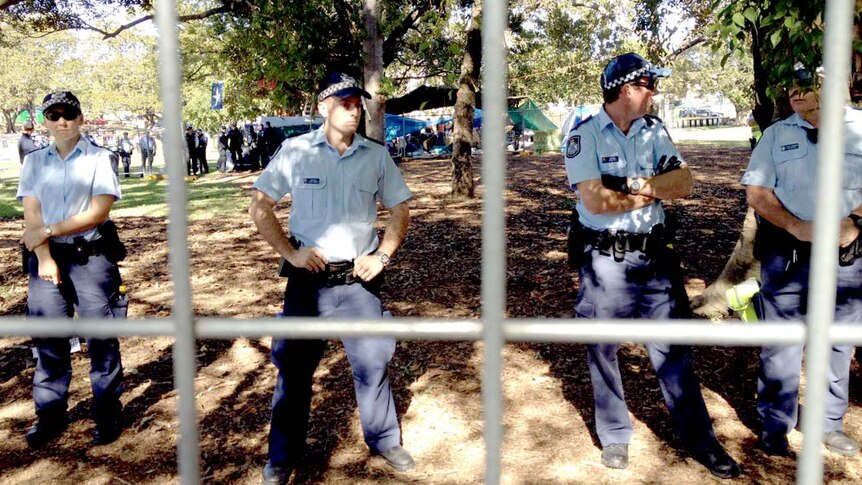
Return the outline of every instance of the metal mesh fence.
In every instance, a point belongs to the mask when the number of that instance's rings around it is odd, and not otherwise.
[[[509,341],[594,342],[662,342],[699,345],[748,345],[806,343],[806,373],[810,382],[826,382],[828,356],[832,343],[862,343],[862,327],[832,326],[835,300],[838,226],[834,215],[840,211],[839,189],[843,151],[842,114],[849,68],[853,3],[848,0],[828,0],[826,9],[825,70],[831,74],[826,78],[821,108],[822,137],[833,142],[820,145],[817,210],[814,230],[819,239],[814,243],[807,327],[800,322],[753,325],[741,324],[714,325],[696,321],[591,321],[506,319],[504,314],[506,289],[505,202],[503,194],[506,175],[506,53],[504,36],[507,18],[507,3],[500,0],[486,0],[483,27],[484,85],[483,168],[484,197],[482,242],[482,321],[415,319],[368,321],[323,321],[315,319],[292,319],[289,327],[274,319],[235,320],[214,318],[194,319],[191,299],[185,176],[183,164],[169,164],[169,228],[170,262],[175,292],[171,319],[132,320],[119,328],[110,322],[91,320],[42,319],[39,326],[28,325],[24,317],[3,317],[1,334],[11,336],[146,336],[167,335],[174,336],[174,379],[179,398],[180,438],[178,447],[179,473],[183,484],[199,483],[199,439],[194,389],[196,369],[195,338],[226,338],[264,336],[322,338],[368,335],[384,335],[404,339],[450,340],[484,340],[483,392],[486,453],[485,484],[500,483],[503,405],[501,381],[503,343]],[[180,71],[175,0],[158,0],[155,17],[159,28],[160,77],[164,127],[181,127]],[[809,385],[806,390],[802,427],[805,438],[799,461],[798,484],[822,483],[823,463],[820,453],[826,385]],[[181,131],[167,129],[164,142],[166,159],[182,160]]]

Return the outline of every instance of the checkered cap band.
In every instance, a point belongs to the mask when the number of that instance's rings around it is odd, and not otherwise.
[[[54,105],[63,104],[69,105],[74,107],[80,111],[81,109],[79,101],[70,92],[57,92],[49,95],[43,102],[43,111]]]
[[[317,100],[319,102],[339,91],[350,88],[355,88],[362,91],[362,88],[356,80],[349,76],[342,74],[340,82],[330,85],[319,93]]]
[[[602,89],[609,90],[630,82],[647,75],[654,67],[648,63],[646,65],[620,78],[608,82],[607,79]]]

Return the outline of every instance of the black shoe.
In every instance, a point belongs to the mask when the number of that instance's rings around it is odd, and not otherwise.
[[[824,444],[828,450],[841,455],[848,456],[854,456],[858,454],[860,450],[859,444],[845,433],[842,431],[834,431],[825,433]]]
[[[38,448],[46,444],[59,436],[65,431],[68,426],[68,418],[64,416],[63,418],[47,419],[41,419],[33,426],[29,429],[25,436],[28,445],[32,448]]]
[[[617,469],[623,469],[627,468],[628,462],[628,444],[611,444],[602,448],[601,460],[603,465],[608,468]]]
[[[120,420],[114,420],[98,423],[97,423],[93,433],[93,444],[97,446],[110,444],[118,439],[122,432],[123,427]]]
[[[287,483],[293,471],[293,469],[289,467],[274,466],[268,461],[263,469],[262,484],[265,485],[283,485]]]
[[[770,456],[789,457],[793,457],[794,454],[789,447],[789,443],[785,434],[780,434],[776,436],[766,437],[761,437],[759,441],[758,446],[763,452]]]
[[[705,466],[713,475],[719,478],[725,479],[737,477],[741,472],[738,465],[718,443],[711,447],[703,449],[690,451],[694,459]]]
[[[400,446],[396,446],[378,453],[385,461],[389,466],[399,471],[406,471],[415,468],[415,462],[407,450]]]

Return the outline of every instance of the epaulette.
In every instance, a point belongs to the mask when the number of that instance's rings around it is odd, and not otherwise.
[[[643,117],[648,127],[649,126],[653,126],[656,122],[662,123],[662,121],[659,117],[649,114],[647,114]]]
[[[361,136],[365,139],[372,142],[384,147],[387,145],[383,142],[379,140],[369,137],[365,135],[359,135],[357,132],[357,135]]]
[[[573,130],[578,128],[593,118],[592,114],[591,116],[590,114],[589,116],[581,120],[580,122],[576,123],[574,127],[572,128]]]

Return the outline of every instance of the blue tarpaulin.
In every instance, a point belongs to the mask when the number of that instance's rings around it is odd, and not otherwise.
[[[386,126],[385,133],[387,142],[399,137],[409,134],[419,132],[426,126],[436,123],[435,121],[424,121],[396,115],[386,114],[385,117]]]

